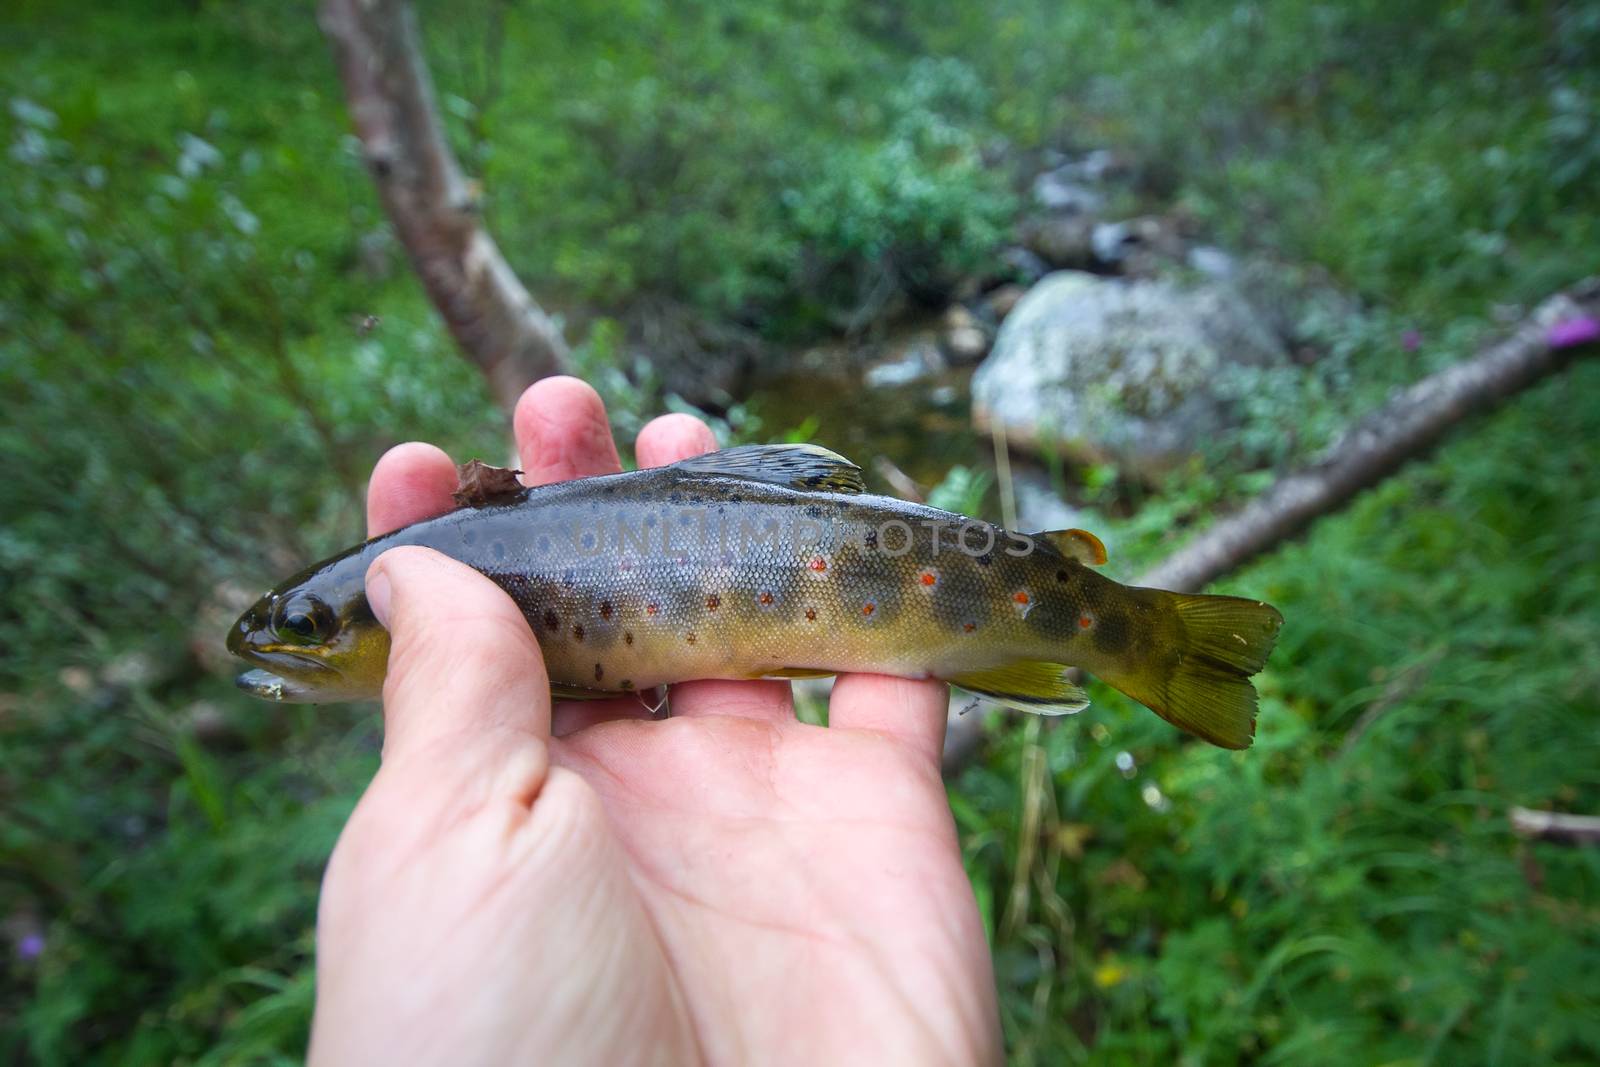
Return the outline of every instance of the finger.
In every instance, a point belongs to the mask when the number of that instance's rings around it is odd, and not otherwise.
[[[849,674],[840,676],[833,689],[829,713],[829,728],[872,731],[899,740],[914,749],[936,766],[941,756],[949,701],[949,685],[938,680],[914,680],[881,675]]]
[[[653,705],[656,698],[648,694],[634,694],[629,696],[594,700],[560,701],[555,704],[552,716],[552,734],[557,737],[564,737],[599,723],[625,719],[650,720],[658,715]]]
[[[576,478],[620,472],[621,466],[602,400],[592,387],[578,379],[563,375],[538,380],[521,395],[514,412],[513,425],[525,485],[535,486]]]
[[[428,548],[400,547],[381,554],[367,572],[367,595],[375,615],[389,629],[391,642],[384,693],[385,758],[425,749],[444,738],[496,737],[508,730],[547,740],[550,728],[549,684],[536,640],[511,598],[481,574]]]
[[[368,536],[373,537],[455,508],[452,494],[458,483],[456,468],[446,453],[432,445],[420,442],[410,442],[390,448],[375,465],[367,490],[367,516]]]
[[[675,413],[655,418],[644,426],[637,436],[635,446],[636,456],[641,467],[658,467],[716,450],[718,445],[713,432],[701,421],[687,414]]]
[[[792,690],[789,682],[780,680],[735,681],[722,680],[705,680],[680,683],[671,687],[669,708],[672,717],[691,718],[717,716],[753,719],[776,722],[794,719]]]

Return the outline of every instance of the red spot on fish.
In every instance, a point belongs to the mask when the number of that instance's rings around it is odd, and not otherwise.
[[[825,572],[828,568],[827,560],[820,556],[812,558],[808,564],[809,568],[813,571],[819,573]]]
[[[1030,603],[1031,599],[1028,593],[1024,591],[1017,591],[1013,596],[1013,600],[1020,605],[1026,605]]]
[[[869,601],[864,604],[862,608],[862,614],[865,616],[871,616],[876,611],[876,605],[872,602]]]
[[[655,603],[650,603],[646,605],[646,611],[647,615],[652,616],[656,615],[659,610],[659,606]]]
[[[918,574],[918,579],[923,586],[927,587],[931,587],[937,584],[938,579],[936,574],[929,570],[924,570]]]
[[[1078,624],[1082,629],[1089,629],[1093,624],[1093,618],[1086,614],[1079,617]]]
[[[769,605],[773,604],[774,600],[773,594],[769,592],[762,592],[757,599],[763,605]]]
[[[963,624],[963,632],[970,633],[974,632],[976,628],[976,624],[972,622],[967,622]]]
[[[817,615],[815,608],[807,608],[805,614],[808,621],[816,621]]]

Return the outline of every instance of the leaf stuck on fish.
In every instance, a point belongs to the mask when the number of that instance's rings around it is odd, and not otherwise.
[[[489,465],[478,459],[473,459],[458,467],[458,485],[451,495],[457,505],[463,507],[482,507],[516,502],[525,492],[525,488],[518,479],[520,471]]]

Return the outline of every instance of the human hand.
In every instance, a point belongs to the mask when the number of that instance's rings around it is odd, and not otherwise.
[[[426,549],[397,548],[368,571],[368,596],[391,632],[382,766],[341,835],[325,877],[319,917],[316,1012],[309,1060],[314,1064],[477,1063],[987,1063],[1001,1058],[997,1009],[989,953],[938,770],[947,696],[944,684],[856,674],[838,679],[826,729],[797,722],[787,682],[691,682],[672,687],[670,719],[652,722],[637,700],[551,704],[539,647],[511,599],[475,571]],[[525,481],[534,485],[620,469],[602,403],[586,384],[561,377],[536,383],[520,400],[514,422]],[[395,448],[378,462],[368,492],[369,529],[374,534],[450,509],[456,470],[439,449],[416,443]],[[635,449],[642,465],[663,465],[716,447],[707,427],[677,414],[646,425]]]

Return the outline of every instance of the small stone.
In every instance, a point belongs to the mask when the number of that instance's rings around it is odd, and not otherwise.
[[[866,369],[863,380],[867,386],[877,388],[907,385],[945,370],[947,365],[936,338],[931,332],[921,331],[895,345],[891,345],[887,355]]]
[[[961,365],[978,362],[987,352],[992,339],[976,316],[967,308],[961,305],[953,305],[944,314],[941,342],[944,353],[953,364]]]
[[[1064,214],[1093,215],[1102,210],[1104,205],[1104,195],[1083,180],[1072,164],[1037,175],[1031,187],[1034,201],[1047,210]]]
[[[1019,246],[1013,246],[1004,251],[1000,258],[1008,279],[1024,286],[1033,284],[1049,272],[1049,266],[1039,255],[1027,248]]]
[[[985,299],[989,311],[996,321],[1002,321],[1008,316],[1027,291],[1022,285],[1009,284],[1003,285],[989,293]]]
[[[1095,263],[1093,237],[1096,225],[1094,219],[1083,216],[1062,216],[1031,220],[1023,225],[1021,236],[1024,246],[1050,265],[1059,268],[1085,268]]]

